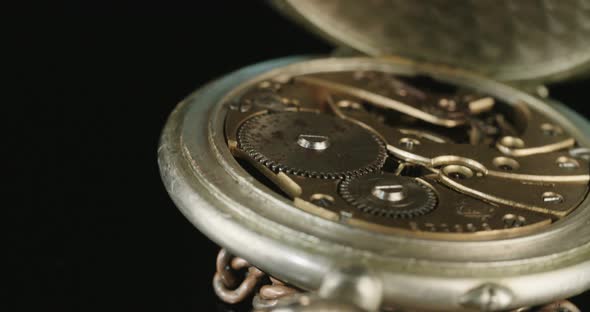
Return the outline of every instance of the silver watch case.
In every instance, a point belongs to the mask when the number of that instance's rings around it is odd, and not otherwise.
[[[304,56],[273,60],[245,68],[221,78],[199,89],[179,104],[169,118],[162,135],[158,151],[158,159],[162,177],[169,193],[183,214],[201,231],[218,244],[270,274],[305,290],[317,290],[333,272],[349,272],[351,268],[362,268],[353,272],[374,278],[379,284],[371,290],[379,293],[383,307],[392,305],[422,310],[451,311],[502,310],[535,305],[579,294],[590,287],[590,202],[588,198],[568,217],[539,232],[522,237],[489,241],[449,241],[421,239],[402,235],[386,235],[344,225],[302,211],[249,175],[237,162],[229,151],[224,135],[224,117],[228,108],[224,100],[248,86],[285,72],[296,75],[321,71],[360,70],[383,70],[401,74],[422,74],[491,94],[508,103],[523,101],[561,125],[584,147],[590,147],[590,123],[559,103],[545,101],[506,85],[463,71],[403,60],[368,58],[313,58]]]

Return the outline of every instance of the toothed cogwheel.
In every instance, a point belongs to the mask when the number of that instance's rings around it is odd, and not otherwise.
[[[368,130],[352,122],[326,114],[307,112],[280,112],[255,116],[246,121],[238,130],[238,145],[249,157],[263,164],[275,172],[284,172],[290,174],[307,177],[329,179],[337,179],[358,176],[380,169],[384,163],[387,156],[385,145],[380,138]]]
[[[388,173],[377,173],[355,178],[350,178],[342,181],[339,186],[340,196],[350,204],[363,212],[377,216],[392,218],[411,218],[427,214],[435,208],[437,203],[437,199],[433,190],[428,186],[414,178],[402,176],[398,176]]]

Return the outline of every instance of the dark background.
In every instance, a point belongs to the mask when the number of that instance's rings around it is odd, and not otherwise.
[[[9,41],[4,40],[4,48],[15,53],[5,60],[17,69],[9,78],[17,84],[9,90],[17,94],[14,110],[3,115],[9,128],[9,153],[17,162],[5,164],[4,175],[14,179],[16,202],[9,210],[19,212],[10,220],[17,229],[10,242],[16,251],[13,265],[8,268],[17,277],[11,287],[17,293],[6,297],[19,311],[42,307],[46,311],[108,311],[112,310],[209,311],[221,308],[210,287],[217,247],[188,223],[173,205],[160,181],[156,160],[158,137],[168,115],[179,101],[203,83],[244,66],[273,58],[291,55],[329,53],[331,46],[282,17],[261,1],[193,1],[136,1],[115,3],[83,1],[22,7],[22,17],[9,26]],[[585,92],[590,86],[589,79],[551,87],[552,95],[589,118],[590,113]],[[574,300],[581,305],[583,296]]]

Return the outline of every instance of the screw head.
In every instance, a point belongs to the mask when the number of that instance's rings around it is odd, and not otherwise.
[[[302,147],[308,149],[320,151],[327,149],[330,145],[329,137],[318,135],[300,134],[297,140],[297,144]]]
[[[542,197],[542,201],[545,203],[556,204],[562,203],[564,201],[564,197],[561,194],[553,192],[544,192],[541,197]]]
[[[580,167],[580,164],[576,159],[564,156],[561,156],[556,159],[557,166],[564,169],[575,169]]]
[[[402,138],[399,142],[400,145],[406,149],[411,150],[416,146],[420,144],[420,141],[416,140],[418,139],[410,138]]]
[[[402,200],[406,198],[406,192],[403,185],[397,184],[385,184],[383,185],[377,185],[373,187],[372,191],[372,195],[382,200],[393,202],[397,202]]]

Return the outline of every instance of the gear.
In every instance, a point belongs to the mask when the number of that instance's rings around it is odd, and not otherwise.
[[[437,203],[437,199],[434,191],[428,186],[414,178],[402,176],[397,176],[390,173],[377,173],[375,174],[365,175],[361,177],[345,179],[339,185],[340,196],[350,204],[363,212],[377,216],[392,218],[411,218],[427,214],[435,208]]]
[[[379,137],[368,130],[352,122],[329,115],[309,112],[278,112],[255,116],[246,121],[238,130],[238,146],[253,159],[263,164],[275,172],[283,172],[300,176],[328,179],[337,179],[362,175],[380,169],[384,163],[387,156],[385,145]]]

